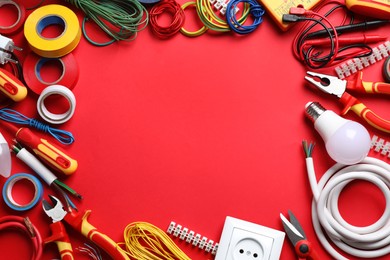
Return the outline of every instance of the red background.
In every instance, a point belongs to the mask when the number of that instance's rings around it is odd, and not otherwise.
[[[307,177],[301,143],[303,139],[315,141],[314,159],[318,177],[334,163],[327,154],[321,139],[304,115],[304,106],[309,101],[318,101],[327,108],[339,113],[341,109],[335,97],[330,97],[304,84],[305,67],[292,56],[292,42],[298,27],[282,33],[267,14],[263,23],[254,33],[241,37],[232,33],[222,34],[207,33],[197,38],[189,38],[179,34],[168,40],[161,40],[155,37],[149,27],[139,33],[135,41],[117,43],[101,48],[90,45],[84,38],[73,52],[79,64],[80,76],[77,86],[73,89],[77,102],[76,111],[72,119],[60,127],[72,132],[76,139],[75,144],[63,148],[79,162],[76,174],[62,180],[85,197],[77,203],[80,211],[88,209],[93,211],[88,221],[116,241],[123,241],[123,230],[127,224],[137,221],[146,221],[166,230],[170,222],[174,221],[215,241],[219,240],[226,216],[231,216],[283,231],[279,214],[292,210],[303,225],[309,240],[314,244],[322,259],[331,259],[318,241],[312,227],[310,210],[312,196]],[[354,225],[367,225],[378,219],[384,208],[384,198],[376,188],[366,184],[348,185],[341,198],[340,207],[344,217]],[[0,232],[0,251],[3,259],[28,259],[30,252],[28,240],[13,232]],[[49,235],[49,220],[39,205],[29,211],[21,213],[10,210],[1,199],[0,216],[11,215],[29,216],[45,238]],[[389,119],[388,97],[360,97],[382,117]],[[28,99],[13,107],[31,117],[38,117],[36,106],[37,96],[30,92]],[[175,242],[193,259],[213,259],[213,256],[175,238]],[[383,81],[381,73],[382,61],[364,70],[366,81]],[[21,32],[13,37],[17,45],[25,48],[16,54],[22,59],[28,52],[27,44]],[[280,259],[295,259],[293,248],[286,238]],[[13,156],[12,173],[33,172]],[[45,247],[43,259],[59,258],[56,246],[52,244]],[[85,242],[85,238],[68,228],[74,248]],[[390,136],[368,127],[369,132],[389,140]],[[99,33],[90,25],[91,35],[100,39]],[[389,35],[389,26],[377,30],[382,34]],[[384,157],[371,151],[370,155],[390,162]],[[54,192],[45,186],[45,198]],[[188,24],[195,17],[188,9]],[[347,118],[360,121],[354,114],[348,113]],[[78,254],[75,259],[89,259],[86,255]],[[0,178],[1,187],[7,179]],[[11,141],[11,137],[3,132],[7,140]],[[81,22],[83,15],[77,11]],[[59,1],[45,1],[46,4]]]

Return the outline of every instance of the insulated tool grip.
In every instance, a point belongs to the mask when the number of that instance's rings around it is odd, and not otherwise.
[[[370,93],[385,94],[390,95],[390,84],[381,82],[362,82],[362,84],[366,93]]]
[[[49,143],[47,140],[40,138],[27,128],[21,128],[16,134],[16,140],[27,146],[33,150],[35,154],[43,160],[52,168],[67,175],[73,174],[76,170],[78,165],[77,161],[73,159],[67,155],[57,147]]]
[[[27,89],[23,84],[22,82],[17,79],[14,75],[9,72],[5,70],[0,68],[0,91],[13,100],[13,101],[18,102],[24,99],[27,95]]]
[[[358,103],[360,104],[353,105],[350,109],[372,126],[380,130],[385,132],[390,133],[390,121],[384,119],[377,115],[370,109],[366,107],[363,103]]]
[[[52,235],[46,239],[44,241],[45,244],[49,243],[54,242],[56,243],[62,260],[74,260],[73,252],[69,237],[62,222],[55,222],[50,225],[50,230],[51,228]]]
[[[297,242],[295,246],[295,250],[300,260],[301,259],[315,260],[319,259],[317,254],[313,248],[312,243],[306,240],[302,240],[298,242]]]
[[[87,219],[91,212],[90,210],[84,212],[84,214],[80,214],[73,212],[68,213],[65,217],[64,220],[76,230],[80,232],[84,236],[93,242],[107,253],[112,259],[119,260],[131,260],[126,254],[111,238],[104,234],[98,231],[94,226],[89,223]]]

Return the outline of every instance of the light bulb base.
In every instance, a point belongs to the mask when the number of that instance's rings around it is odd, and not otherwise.
[[[325,112],[327,110],[318,102],[310,102],[306,104],[305,109],[305,113],[308,118],[313,122],[315,122],[321,114]]]

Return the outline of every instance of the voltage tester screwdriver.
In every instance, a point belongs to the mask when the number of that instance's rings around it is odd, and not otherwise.
[[[11,134],[15,135],[16,141],[31,149],[34,153],[52,168],[67,175],[73,174],[76,170],[78,166],[77,161],[73,159],[69,156],[64,153],[61,149],[51,144],[46,140],[40,137],[33,133],[30,129],[22,127],[23,128],[19,128],[7,122],[0,120],[0,127],[7,130]]]

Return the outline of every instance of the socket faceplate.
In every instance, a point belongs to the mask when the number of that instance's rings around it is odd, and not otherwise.
[[[284,232],[259,225],[228,216],[226,219],[215,260],[275,260],[279,259],[285,235]]]

